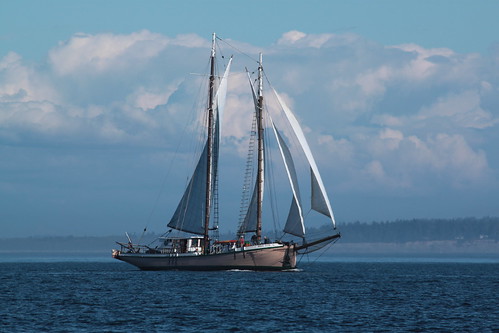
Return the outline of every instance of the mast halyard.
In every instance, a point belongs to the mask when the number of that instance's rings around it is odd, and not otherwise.
[[[207,150],[207,172],[206,185],[205,208],[204,231],[204,253],[207,254],[209,249],[208,242],[209,244],[209,228],[210,218],[212,186],[213,178],[212,180],[213,160],[213,138],[214,110],[213,106],[214,102],[215,60],[215,46],[216,36],[213,32],[212,39],[212,49],[210,59],[209,93],[208,102],[208,127]]]
[[[260,243],[261,242],[262,220],[262,210],[264,182],[264,137],[263,114],[263,79],[262,74],[263,70],[262,63],[262,52],[259,55],[258,79],[258,83],[257,120],[258,142],[258,159],[257,182],[257,221],[256,232],[257,242]]]

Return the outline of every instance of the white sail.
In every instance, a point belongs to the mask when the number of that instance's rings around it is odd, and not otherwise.
[[[311,169],[312,185],[312,197],[311,204],[313,209],[331,218],[334,227],[336,227],[334,216],[326,191],[319,172],[316,163],[309,146],[302,129],[294,115],[274,89],[273,89],[276,96],[303,150],[307,159]]]
[[[298,183],[294,163],[290,151],[276,127],[273,121],[271,120],[272,125],[284,163],[293,194],[292,202],[284,230],[284,232],[300,237],[305,236],[305,228],[304,226],[302,209]]]
[[[223,76],[220,82],[216,95],[217,110],[216,115],[217,113],[217,118],[219,121],[219,135],[221,135],[222,129],[222,123],[225,106],[226,97],[227,89],[228,76],[229,74],[232,61],[232,56],[229,61]]]

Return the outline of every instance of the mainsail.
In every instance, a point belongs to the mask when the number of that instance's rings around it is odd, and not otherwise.
[[[204,222],[204,216],[206,207],[205,203],[208,155],[208,142],[206,142],[202,153],[193,174],[172,218],[168,224],[168,227],[183,231],[201,235],[205,233]],[[216,181],[218,165],[218,156],[222,119],[225,103],[227,88],[227,79],[230,69],[232,57],[227,66],[224,74],[220,82],[216,95],[215,116],[216,114],[213,145],[212,182],[211,191],[213,192]]]

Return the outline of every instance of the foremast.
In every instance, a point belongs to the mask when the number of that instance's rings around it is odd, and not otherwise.
[[[213,140],[214,132],[213,134],[214,122],[214,95],[215,73],[215,48],[216,34],[212,33],[212,49],[210,59],[209,93],[208,96],[208,127],[207,150],[207,170],[206,185],[204,227],[204,233],[203,237],[204,241],[204,254],[208,253],[210,215],[211,206],[212,186],[213,179],[212,175],[213,165]]]
[[[262,220],[263,198],[264,182],[264,135],[263,112],[263,76],[262,53],[259,54],[258,79],[258,89],[257,112],[257,122],[258,144],[258,155],[257,178],[257,215],[256,234],[257,242],[260,243],[261,242]]]

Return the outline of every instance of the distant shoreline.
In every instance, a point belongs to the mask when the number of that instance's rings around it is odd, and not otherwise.
[[[464,241],[453,240],[431,241],[422,241],[398,243],[389,242],[372,243],[374,242],[364,243],[342,243],[341,240],[326,252],[331,253],[338,253],[342,254],[355,253],[395,254],[495,254],[499,256],[499,242],[492,240],[480,240]]]
[[[463,241],[457,240],[424,241],[406,242],[345,242],[341,239],[332,246],[324,250],[320,250],[316,253],[324,253],[324,255],[374,255],[378,256],[389,255],[462,255],[496,255],[499,259],[499,242],[488,239]],[[115,240],[119,238],[114,236],[104,237],[38,237],[0,239],[0,254],[16,253],[35,254],[60,254],[69,255],[92,254],[110,254],[112,249],[117,247]]]

